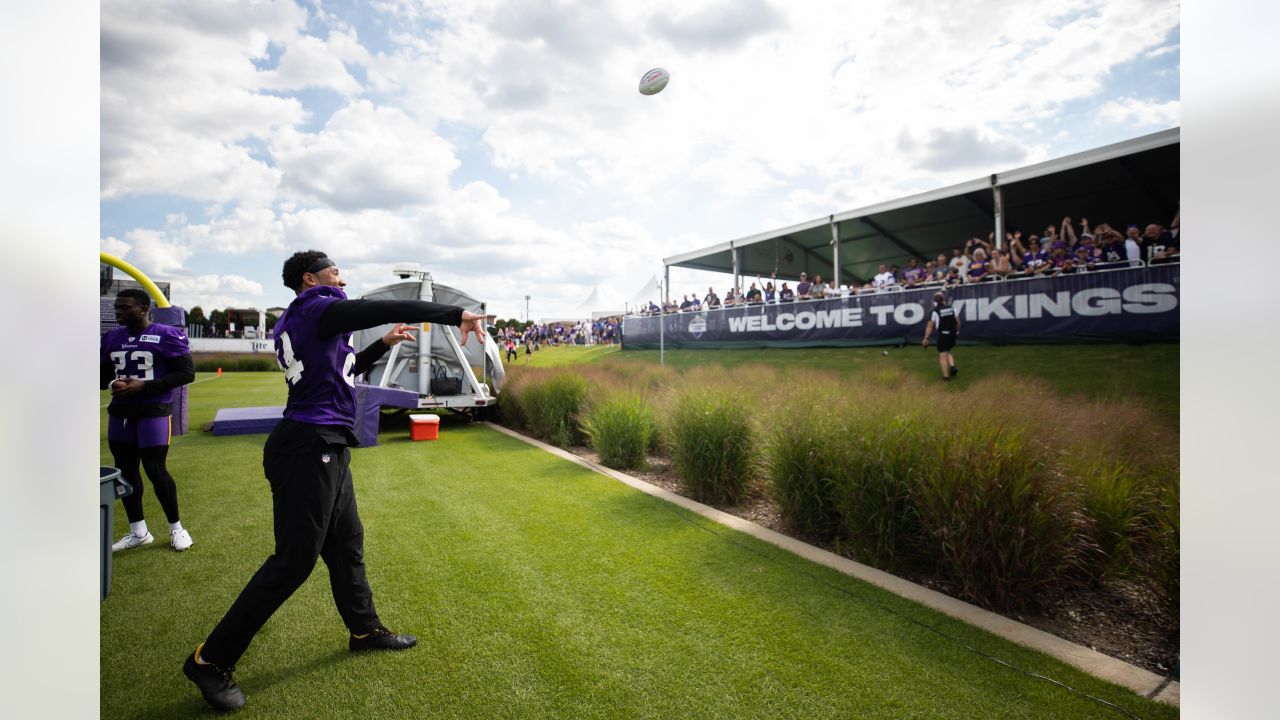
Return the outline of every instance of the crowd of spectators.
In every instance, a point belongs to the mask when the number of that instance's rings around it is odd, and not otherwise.
[[[509,325],[496,329],[493,335],[509,361],[522,350],[527,357],[539,349],[551,346],[582,345],[617,345],[621,338],[621,316],[616,316],[587,321],[569,321],[531,324],[522,329]]]
[[[837,286],[803,272],[794,288],[784,281],[779,283],[775,273],[765,280],[758,276],[745,292],[731,286],[722,298],[709,286],[705,295],[685,294],[681,300],[670,299],[662,305],[652,301],[638,310],[640,315],[650,315],[692,312],[728,307],[772,304],[925,287],[952,287],[995,280],[1052,276],[1179,261],[1179,222],[1177,214],[1168,227],[1152,222],[1143,227],[1129,223],[1123,233],[1105,222],[1092,227],[1086,217],[1079,221],[1079,233],[1071,216],[1064,217],[1059,225],[1048,224],[1040,234],[1032,233],[1025,237],[1020,230],[1005,233],[1004,243],[996,244],[993,232],[984,240],[975,236],[948,254],[940,252],[933,261],[909,256],[905,266],[880,264],[875,276],[865,283]]]

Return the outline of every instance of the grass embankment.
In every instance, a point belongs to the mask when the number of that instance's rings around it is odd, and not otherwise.
[[[1061,395],[1097,401],[1141,404],[1178,426],[1179,389],[1179,344],[1104,345],[1006,346],[959,346],[954,352],[962,372],[950,385],[956,393],[980,380],[1005,376],[1019,376],[1043,381]],[[828,348],[725,350],[665,350],[665,364],[681,370],[708,364],[729,368],[760,363],[786,370],[830,370],[845,376],[869,376],[890,369],[927,381],[941,383],[936,350],[915,345],[898,348]],[[649,366],[658,364],[659,350],[622,350],[617,346],[545,348],[533,354],[527,364],[522,354],[514,366],[558,367],[588,364]]]
[[[419,648],[398,654],[349,654],[322,565],[259,634],[236,672],[254,718],[673,718],[845,718],[1106,717],[1114,711],[991,662],[905,619],[915,619],[995,656],[1118,704],[1145,718],[1177,718],[1178,709],[1151,702],[1064,665],[705,520],[486,428],[446,420],[439,442],[410,443],[402,426],[384,429],[380,447],[353,451],[353,465],[365,529],[368,570],[380,613],[392,628],[420,635]],[[164,518],[150,491],[145,506],[158,542],[114,557],[113,591],[101,607],[101,717],[133,720],[209,716],[203,701],[179,671],[182,659],[205,636],[272,548],[271,496],[261,471],[261,435],[218,437],[198,431],[175,440],[169,459],[195,546],[181,555],[165,547]],[[191,388],[191,426],[209,422],[218,407],[282,404],[284,392],[279,374],[230,373]],[[127,530],[122,510],[116,506],[116,536]]]

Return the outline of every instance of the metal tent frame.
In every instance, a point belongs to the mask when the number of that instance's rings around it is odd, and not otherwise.
[[[1094,226],[1104,221],[1119,229],[1130,223],[1169,222],[1178,211],[1180,192],[1180,127],[1005,172],[725,242],[664,258],[664,299],[669,299],[671,266],[732,274],[734,287],[741,288],[744,277],[767,276],[777,267],[779,280],[796,281],[802,272],[822,275],[835,283],[863,283],[874,276],[880,263],[905,265],[910,256],[925,261],[964,245],[969,238],[994,236],[1002,247],[1006,228],[1022,230],[1024,239],[1069,215],[1078,223],[1082,212]]]

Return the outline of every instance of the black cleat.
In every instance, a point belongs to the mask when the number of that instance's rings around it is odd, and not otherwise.
[[[950,375],[951,377],[955,377],[958,373],[958,367],[954,366],[951,366],[950,371]]]
[[[362,636],[352,634],[349,639],[349,647],[351,651],[357,651],[374,649],[393,650],[401,650],[410,648],[416,645],[417,637],[410,635],[396,634],[383,626],[379,625]]]
[[[211,663],[197,663],[194,653],[186,658],[182,671],[200,690],[205,700],[211,707],[220,712],[225,712],[241,708],[246,702],[245,696],[232,677],[232,668],[222,668]]]

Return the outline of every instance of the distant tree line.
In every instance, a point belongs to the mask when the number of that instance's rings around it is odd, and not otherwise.
[[[223,309],[213,309],[207,315],[202,307],[197,305],[187,310],[187,324],[189,328],[199,328],[196,337],[226,337],[231,336],[230,323],[227,311]],[[271,332],[278,319],[275,315],[265,313],[265,328],[267,332]],[[243,323],[237,323],[236,332],[237,334],[243,331]]]

